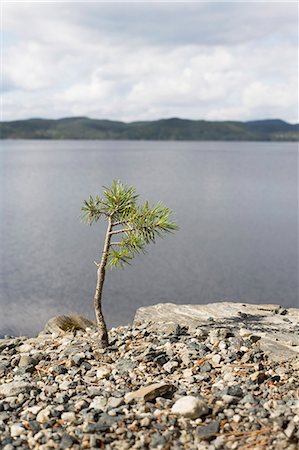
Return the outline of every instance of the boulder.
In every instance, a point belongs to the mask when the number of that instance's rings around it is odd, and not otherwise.
[[[86,330],[86,328],[96,328],[96,323],[82,316],[78,315],[60,315],[49,319],[42,333],[51,334],[63,334],[71,331],[80,330]]]
[[[180,305],[169,303],[164,303],[146,307],[139,308],[136,313],[133,324],[135,326],[148,323],[148,331],[165,329],[166,323],[171,331],[171,324],[177,324],[182,327],[186,325],[190,329],[215,329],[220,328],[238,331],[242,329],[243,334],[245,328],[248,335],[260,336],[259,344],[262,350],[266,352],[272,360],[279,361],[293,360],[299,356],[299,308],[285,308],[279,305],[272,304],[260,305],[254,304],[227,302],[221,302],[202,305]]]

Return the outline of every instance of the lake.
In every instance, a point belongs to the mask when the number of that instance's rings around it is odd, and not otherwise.
[[[104,311],[109,327],[129,323],[138,307],[162,302],[197,303],[232,301],[255,303],[274,303],[286,306],[298,306],[298,148],[297,143],[93,141],[1,141],[0,159],[1,197],[1,215],[0,335],[36,334],[51,316],[76,312],[93,319],[93,297],[96,279],[96,268],[93,262],[99,260],[103,243],[105,224],[84,225],[80,220],[82,201],[91,194],[101,193],[103,185],[109,185],[113,178],[135,186],[142,200],[161,201],[174,210],[174,216],[180,227],[179,231],[147,247],[147,255],[140,255],[126,269],[108,270],[104,290]]]

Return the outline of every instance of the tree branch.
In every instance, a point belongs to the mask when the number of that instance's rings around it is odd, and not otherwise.
[[[134,231],[134,228],[125,228],[123,229],[112,231],[109,232],[110,235],[118,234],[126,232]]]
[[[118,221],[113,223],[112,222],[112,226],[116,226],[126,224],[126,222],[124,221]]]

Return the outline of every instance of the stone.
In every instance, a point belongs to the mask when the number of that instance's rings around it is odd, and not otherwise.
[[[18,366],[21,367],[34,366],[38,364],[38,360],[37,360],[33,357],[27,354],[22,354],[20,357],[19,363]]]
[[[120,398],[114,397],[110,397],[107,402],[107,408],[117,408],[122,405],[124,404],[124,400],[121,396]]]
[[[125,397],[125,401],[126,403],[130,403],[134,401],[149,401],[153,400],[157,397],[163,396],[164,395],[172,391],[174,387],[170,384],[166,383],[155,383],[145,387],[141,387],[141,388],[137,390],[126,394]]]
[[[10,433],[12,437],[17,437],[21,435],[25,432],[25,429],[19,424],[12,424],[10,428]]]
[[[184,396],[177,400],[171,408],[171,412],[174,414],[193,419],[196,419],[208,414],[210,410],[208,406],[205,401],[193,396]]]
[[[75,412],[79,412],[82,409],[86,408],[88,406],[88,402],[86,400],[82,399],[78,400],[74,405],[74,410]]]
[[[163,365],[163,369],[170,373],[172,373],[178,366],[178,362],[176,361],[169,361]]]
[[[239,328],[247,331],[242,331],[246,336],[250,333],[255,335],[261,337],[259,343],[263,351],[267,353],[268,357],[274,361],[288,361],[298,357],[299,333],[297,332],[299,324],[299,308],[290,308],[286,310],[287,315],[289,322],[285,322],[284,316],[279,312],[286,309],[276,305],[257,305],[244,303],[224,302],[206,304],[204,305],[180,305],[168,303],[163,303],[145,307],[139,308],[136,312],[133,325],[136,327],[140,324],[148,323],[148,331],[158,331],[163,324],[171,322],[177,324],[181,327],[188,326],[190,330],[195,330],[198,326],[211,325],[210,317],[213,321],[211,322],[230,330],[233,322],[235,328],[242,323]],[[214,340],[221,342],[221,337],[215,337]]]
[[[237,398],[232,395],[224,394],[221,398],[224,403],[228,405],[229,404],[234,403],[236,399]]]
[[[76,354],[72,357],[72,359],[76,365],[79,365],[84,361],[85,357],[85,353],[81,352]]]
[[[200,372],[210,372],[212,369],[212,367],[210,363],[209,362],[205,362],[200,368]]]
[[[220,425],[220,421],[218,420],[212,420],[211,422],[206,425],[200,426],[197,429],[197,434],[202,438],[206,439],[218,433],[219,431]]]
[[[71,387],[73,383],[74,382],[66,380],[62,382],[59,385],[60,390],[64,391],[68,391]]]
[[[131,371],[136,367],[136,364],[132,361],[128,359],[124,359],[119,361],[116,367],[116,369],[119,375],[125,375]]]
[[[153,361],[161,366],[165,365],[169,360],[169,359],[165,353],[162,353],[158,355],[153,359]]]
[[[0,378],[4,376],[7,372],[8,370],[7,366],[1,363],[0,364]]]
[[[3,448],[2,450],[15,450],[15,447],[11,444],[6,444]]]
[[[104,410],[106,406],[107,402],[107,400],[105,397],[97,396],[96,396],[91,403],[90,402],[89,408],[92,408],[98,410]]]
[[[162,448],[165,446],[166,442],[166,440],[164,436],[159,433],[154,433],[151,435],[150,448]]]
[[[25,414],[30,413],[34,415],[37,415],[38,413],[42,408],[42,407],[38,405],[34,405],[34,406],[29,407],[22,412]]]
[[[76,441],[76,439],[74,437],[67,433],[63,433],[62,435],[62,439],[61,440],[60,445],[62,449],[71,448],[73,447],[73,445]]]
[[[49,408],[45,408],[45,409],[40,410],[36,417],[36,421],[43,424],[49,421],[50,412]]]
[[[28,344],[29,343],[25,343],[21,345],[18,348],[19,352],[24,353],[28,353],[33,349],[32,345]]]
[[[286,436],[290,439],[296,431],[297,428],[294,422],[289,422],[288,426],[287,427],[284,432],[285,432]]]
[[[212,364],[218,365],[220,363],[221,359],[222,358],[220,354],[216,354],[212,356],[211,361],[214,363]]]
[[[83,431],[86,433],[94,433],[106,431],[116,422],[118,421],[118,417],[109,416],[108,414],[104,413],[102,414],[101,414],[96,423],[91,423],[88,421],[84,422],[83,427]]]
[[[111,369],[109,367],[105,366],[104,366],[97,369],[96,376],[98,379],[107,378],[108,378],[111,372]]]
[[[87,327],[92,328],[96,328],[96,323],[80,315],[71,315],[69,316],[65,315],[61,315],[52,318],[47,322],[44,329],[42,333],[53,334],[63,334],[71,331],[80,330],[86,330]]]
[[[144,417],[140,422],[140,424],[141,426],[146,428],[150,426],[149,425],[151,424],[151,419],[148,417]]]
[[[227,395],[233,396],[236,397],[241,397],[243,396],[243,392],[242,388],[238,385],[232,385],[234,386],[229,386],[227,389]]]
[[[188,378],[192,377],[193,374],[192,369],[184,369],[182,373],[184,378],[186,379],[190,379]]]
[[[13,381],[0,386],[0,396],[6,397],[17,396],[22,393],[29,393],[32,388],[32,384],[20,381],[21,382],[15,381]]]
[[[267,376],[264,371],[257,371],[250,375],[250,379],[254,382],[261,383],[267,378]]]
[[[71,422],[75,422],[76,418],[76,416],[74,412],[65,412],[61,414],[61,419],[66,422],[73,423]]]

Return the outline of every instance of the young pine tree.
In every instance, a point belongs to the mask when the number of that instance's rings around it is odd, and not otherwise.
[[[102,347],[108,347],[108,336],[107,329],[102,310],[102,296],[106,270],[107,266],[114,267],[123,266],[131,261],[137,253],[144,252],[146,244],[154,243],[157,237],[163,237],[164,234],[175,231],[179,228],[170,218],[172,211],[159,202],[155,205],[151,207],[147,201],[142,205],[137,204],[138,196],[134,188],[123,184],[119,181],[113,181],[110,187],[104,187],[104,191],[102,199],[98,196],[94,197],[90,196],[88,201],[84,199],[84,206],[82,207],[83,219],[86,223],[91,224],[98,221],[102,218],[107,221],[107,229],[101,258],[99,263],[95,263],[97,267],[97,281],[94,299],[95,314],[100,335],[100,343]]]

